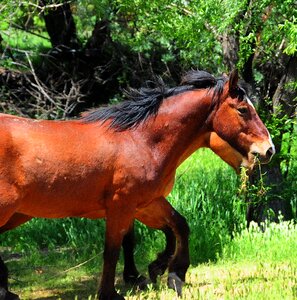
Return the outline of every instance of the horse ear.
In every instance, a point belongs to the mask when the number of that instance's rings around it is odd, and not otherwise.
[[[230,73],[229,80],[229,91],[234,91],[237,87],[239,77],[238,75],[238,71],[239,70],[235,69]]]

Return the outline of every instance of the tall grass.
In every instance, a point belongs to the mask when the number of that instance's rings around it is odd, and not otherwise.
[[[239,232],[235,234],[234,238],[229,243],[225,245],[220,258],[220,261],[224,261],[228,260],[234,262],[245,261],[254,262],[261,262],[265,261],[274,262],[294,261],[297,268],[297,227],[292,220],[291,222],[282,222],[279,224],[274,223],[266,224],[264,233],[255,223],[248,229],[244,228]]]

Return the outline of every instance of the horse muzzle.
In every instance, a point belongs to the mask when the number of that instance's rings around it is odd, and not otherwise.
[[[249,159],[253,159],[255,163],[266,164],[268,164],[271,160],[273,156],[275,153],[275,146],[272,144],[270,144],[265,147],[258,147],[260,148],[254,147],[257,149],[254,149],[250,152]]]
[[[243,159],[241,166],[246,168],[251,171],[253,171],[252,170],[256,164],[268,164],[271,160],[273,156],[275,153],[275,148],[273,144],[274,143],[263,143],[259,145],[253,144],[246,158]]]

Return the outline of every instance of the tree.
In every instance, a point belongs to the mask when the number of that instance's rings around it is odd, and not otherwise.
[[[269,189],[264,201],[259,201],[258,197],[248,200],[249,204],[247,214],[248,223],[253,220],[259,223],[265,220],[269,213],[273,220],[277,220],[280,212],[285,219],[292,219],[292,210],[289,202],[281,197],[284,184],[288,172],[282,165],[288,166],[290,162],[290,153],[292,148],[286,146],[288,139],[292,140],[295,129],[296,98],[295,94],[297,78],[296,51],[296,21],[292,7],[297,6],[295,1],[276,2],[272,1],[241,1],[241,5],[235,11],[233,20],[229,20],[229,24],[223,26],[228,29],[222,36],[225,61],[229,59],[234,60],[228,67],[236,64],[240,67],[244,80],[250,84],[257,95],[259,109],[269,124],[277,152],[272,164],[262,169],[266,175],[264,179]],[[250,179],[251,184],[256,185],[262,178],[258,172],[253,174]],[[233,49],[238,49],[238,53],[233,53]]]

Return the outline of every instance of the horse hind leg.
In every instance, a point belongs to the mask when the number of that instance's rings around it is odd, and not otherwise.
[[[157,255],[157,259],[150,264],[148,268],[150,278],[153,283],[156,283],[157,279],[157,277],[163,275],[167,268],[171,259],[174,254],[176,246],[176,239],[173,232],[169,226],[166,226],[166,227],[162,229],[163,233],[165,234],[166,242],[165,250]]]
[[[6,224],[1,227],[0,228],[0,234],[13,229],[23,224],[32,219],[32,217],[30,216],[19,213],[14,213],[6,223]]]
[[[9,291],[8,290],[8,270],[1,257],[0,258],[0,300],[19,300],[19,297],[15,294]],[[4,226],[0,227],[0,233],[2,233],[9,230],[14,228],[22,224],[31,219],[31,217],[24,215],[16,213],[15,213]]]
[[[186,272],[189,266],[189,248],[188,244],[189,234],[189,228],[185,218],[178,213],[169,203],[164,197],[156,199],[143,209],[139,209],[136,214],[136,218],[143,223],[152,228],[164,230],[164,228],[169,227],[172,231],[176,239],[176,243],[174,255],[172,257],[169,262],[168,287],[174,289],[180,297],[182,293],[182,287],[185,280]]]
[[[8,270],[1,257],[0,258],[0,299],[6,299],[2,297],[4,296],[2,295],[6,295],[8,288]]]
[[[0,232],[2,227],[4,228],[14,214],[17,208],[17,203],[19,198],[19,194],[16,187],[2,180],[0,183]],[[18,296],[8,290],[8,270],[0,256],[0,300],[18,300],[19,298]]]
[[[18,188],[14,185],[7,182],[3,180],[0,180],[0,227],[4,226],[16,211],[18,207],[18,203],[20,199],[20,193]]]
[[[9,291],[8,290],[8,270],[1,257],[0,255],[0,300],[20,300],[18,296],[18,295],[15,294]]]

